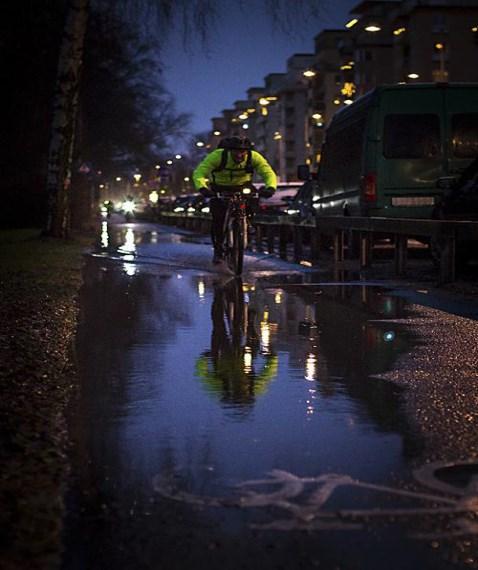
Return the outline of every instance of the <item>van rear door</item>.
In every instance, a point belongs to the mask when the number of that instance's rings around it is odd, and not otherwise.
[[[431,86],[429,88],[418,86],[414,89],[392,89],[384,92],[380,106],[379,121],[381,128],[381,144],[377,158],[377,167],[378,207],[383,209],[382,215],[397,217],[429,217],[437,196],[442,192],[436,188],[436,180],[443,175],[445,161],[443,145],[444,121],[443,107],[444,103],[444,91]]]

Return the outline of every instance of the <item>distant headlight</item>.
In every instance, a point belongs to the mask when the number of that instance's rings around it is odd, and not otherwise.
[[[252,192],[251,188],[243,188],[242,193],[247,195],[252,193]]]
[[[202,208],[201,211],[201,212],[205,213],[209,213],[210,211],[210,207],[208,206],[206,206]]]
[[[190,212],[190,213],[195,212],[195,208],[190,206],[191,207],[188,207],[187,211]]]
[[[134,210],[135,209],[135,205],[133,201],[127,200],[125,201],[124,201],[122,206],[123,210],[127,213],[132,213]]]
[[[299,210],[295,209],[290,209],[286,210],[286,213],[290,215],[294,215],[299,213]]]
[[[313,208],[318,209],[320,208],[320,204],[313,204]]]
[[[176,207],[175,209],[174,207],[174,212],[182,212],[184,211],[184,207]]]

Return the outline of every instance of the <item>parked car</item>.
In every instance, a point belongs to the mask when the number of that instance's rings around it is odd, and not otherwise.
[[[297,193],[292,199],[289,204],[286,212],[293,220],[301,220],[312,219],[315,215],[317,210],[314,206],[315,202],[314,200],[316,187],[316,182],[312,180],[308,180],[302,184]]]
[[[172,207],[172,211],[175,213],[185,214],[189,213],[190,214],[195,212],[195,204],[202,198],[200,194],[196,193],[194,194],[190,194],[178,196],[173,203]]]
[[[302,184],[300,181],[296,183],[279,183],[276,191],[272,197],[267,199],[261,199],[259,204],[258,215],[275,216],[287,215],[287,210],[291,202],[298,192]]]
[[[463,172],[459,178],[454,181],[450,180],[449,188],[444,190],[444,194],[440,202],[434,210],[432,218],[436,219],[466,221],[478,221],[478,156]],[[473,259],[478,259],[478,243],[475,241],[468,240],[464,241],[458,241],[456,245],[456,260],[458,268],[464,267]],[[439,244],[432,241],[432,254],[436,259],[439,254]]]

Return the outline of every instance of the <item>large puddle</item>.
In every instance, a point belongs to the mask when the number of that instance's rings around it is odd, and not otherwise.
[[[394,367],[399,356],[414,349],[414,340],[403,324],[407,302],[371,285],[309,284],[278,274],[266,277],[246,275],[242,281],[212,272],[202,260],[210,255],[208,246],[167,239],[160,248],[161,236],[135,239],[135,233],[120,233],[121,248],[113,254],[110,241],[86,263],[77,346],[81,383],[78,408],[72,421],[76,443],[77,478],[71,496],[65,568],[191,568],[203,563],[214,568],[390,568],[447,568],[426,542],[414,539],[399,525],[365,523],[379,511],[418,506],[417,497],[393,492],[408,486],[412,479],[409,463],[421,446],[403,415],[399,388],[376,377]],[[363,513],[355,517],[329,514],[339,511]],[[196,270],[186,269],[188,259]]]

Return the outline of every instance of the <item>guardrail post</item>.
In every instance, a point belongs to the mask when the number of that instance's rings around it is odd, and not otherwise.
[[[261,251],[263,250],[262,246],[263,232],[263,225],[259,224],[255,226],[255,242],[257,251]]]
[[[341,229],[335,231],[334,236],[334,242],[333,246],[334,252],[334,262],[339,263],[344,261],[344,231]]]
[[[268,225],[267,228],[267,246],[269,254],[272,254],[274,251],[275,239],[275,235],[276,227],[273,225]]]
[[[292,228],[293,234],[294,256],[294,261],[298,262],[302,259],[303,249],[302,245],[303,239],[303,234],[302,227],[295,225]]]
[[[455,252],[456,248],[455,239],[455,235],[451,234],[443,237],[442,245],[440,253],[439,284],[443,284],[455,281]]]
[[[360,232],[359,236],[360,246],[360,267],[363,268],[370,267],[371,263],[371,251],[372,235],[368,232]]]
[[[310,253],[311,261],[315,262],[319,260],[320,254],[320,235],[316,227],[311,227],[309,231],[310,247]]]
[[[408,236],[404,235],[395,235],[394,240],[395,246],[394,253],[395,273],[400,276],[406,274],[406,268],[408,256]]]
[[[279,229],[279,254],[280,258],[286,260],[287,258],[287,250],[288,232],[289,228],[285,225],[280,224]]]

